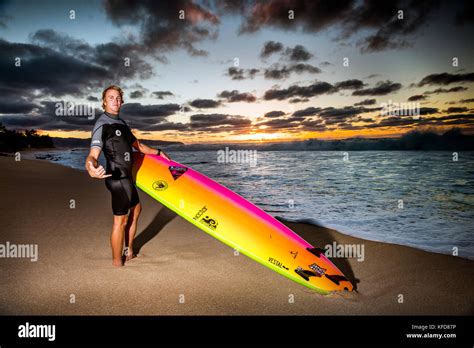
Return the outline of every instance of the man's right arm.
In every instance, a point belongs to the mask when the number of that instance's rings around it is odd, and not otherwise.
[[[105,174],[105,170],[102,165],[98,165],[98,160],[101,150],[101,148],[97,147],[91,147],[90,152],[86,160],[85,167],[89,174],[92,178],[103,179],[111,176],[111,174],[107,175]]]

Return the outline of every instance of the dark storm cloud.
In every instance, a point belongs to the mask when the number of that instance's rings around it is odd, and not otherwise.
[[[426,100],[427,98],[427,96],[423,95],[413,95],[408,98],[408,101],[415,101]]]
[[[80,60],[91,64],[100,66],[108,70],[114,81],[120,81],[121,79],[138,77],[142,79],[146,79],[152,76],[152,67],[143,60],[140,46],[135,44],[110,42],[93,46],[85,42],[57,32],[49,30],[39,30],[31,35],[31,41],[44,47],[48,47],[67,56],[74,57]]]
[[[361,52],[375,52],[390,49],[404,48],[410,45],[407,38],[416,32],[431,19],[432,15],[438,10],[439,1],[385,1],[370,0],[361,2],[354,9],[349,17],[345,19],[345,27],[343,36],[347,37],[358,31],[365,30],[372,30],[376,31],[358,42]],[[398,11],[403,10],[403,19],[398,19]]]
[[[260,54],[260,57],[263,58],[267,58],[274,53],[279,52],[281,52],[283,49],[283,44],[279,42],[271,41],[267,41],[264,45]]]
[[[218,97],[226,99],[227,102],[246,102],[251,103],[256,101],[256,97],[253,94],[249,93],[241,93],[237,90],[228,91],[226,90],[218,94]]]
[[[295,29],[299,27],[308,32],[315,32],[323,29],[332,24],[335,24],[351,10],[353,1],[344,0],[340,1],[298,1],[277,0],[273,1],[265,1],[247,2],[248,6],[241,8],[241,13],[245,19],[240,28],[240,33],[250,33],[258,31],[264,27],[268,26],[286,29]],[[293,10],[295,14],[295,20],[288,20],[288,10]]]
[[[446,85],[454,83],[465,83],[474,82],[474,73],[455,74],[445,73],[441,73],[439,74],[432,74],[424,77],[418,84],[419,87],[426,85]]]
[[[464,6],[459,11],[456,15],[455,20],[456,25],[474,25],[474,2],[472,1],[464,1]]]
[[[377,96],[386,95],[397,91],[403,86],[399,83],[395,83],[387,80],[388,81],[379,81],[374,88],[370,88],[357,90],[352,93],[352,95],[357,96]]]
[[[153,93],[152,91],[152,96],[153,96],[159,99],[163,99],[168,96],[174,96],[174,94],[172,92],[168,91],[154,91]]]
[[[288,47],[285,51],[284,54],[290,61],[296,61],[294,62],[303,61],[307,61],[313,57],[313,56],[304,46],[300,45],[297,45],[293,48]]]
[[[195,44],[210,39],[215,39],[217,35],[217,26],[220,20],[214,14],[200,5],[188,0],[166,1],[141,1],[137,2],[124,0],[105,0],[104,5],[106,14],[116,26],[133,25],[140,29],[139,43],[142,49],[151,53],[158,51],[168,51],[183,47],[191,56],[204,56],[208,53],[195,47]],[[184,11],[184,19],[180,19],[180,11]]]
[[[283,111],[270,111],[272,112],[268,112],[264,114],[264,117],[271,118],[275,118],[280,117],[286,115]]]
[[[221,103],[222,102],[209,99],[196,99],[189,103],[192,106],[199,109],[204,108],[215,108],[221,105]]]
[[[454,93],[466,91],[468,88],[460,86],[456,86],[458,87],[454,87],[447,89],[443,88],[439,88],[435,90],[431,91],[425,91],[424,94],[435,94],[450,93]]]
[[[326,82],[315,82],[314,84],[307,86],[291,86],[285,89],[271,89],[266,91],[264,95],[264,100],[273,100],[275,99],[280,100],[284,100],[293,97],[302,97],[307,98],[334,92],[334,86]]]
[[[18,98],[14,99],[6,98],[2,98],[0,95],[0,114],[20,114],[29,113],[40,108],[37,104],[31,102],[24,99]]]
[[[354,104],[356,106],[365,106],[372,105],[376,104],[376,99],[366,99],[362,101]]]
[[[389,49],[396,49],[410,46],[410,40],[416,33],[439,13],[439,1],[415,1],[411,0],[381,1],[374,0],[358,1],[353,0],[331,1],[318,0],[308,1],[272,0],[274,1],[240,1],[238,7],[234,6],[227,9],[223,6],[218,6],[224,12],[241,15],[244,19],[239,30],[240,33],[254,33],[266,27],[270,27],[294,31],[301,30],[308,33],[313,33],[332,28],[343,29],[339,39],[345,39],[359,32],[363,32],[365,36],[356,44],[362,52],[374,52]],[[398,19],[398,10],[403,10],[403,19]],[[459,18],[458,22],[465,22],[464,17],[471,18],[467,15]],[[293,19],[289,19],[290,9],[295,15]]]
[[[34,113],[0,116],[0,122],[9,127],[17,129],[21,129],[32,128],[46,130],[83,130],[87,131],[91,129],[98,116],[102,114],[102,110],[94,108],[90,109],[90,105],[75,104],[71,103],[66,105],[61,101],[42,101],[35,109]],[[71,114],[69,111],[72,105]]]
[[[52,122],[50,117],[41,116],[9,115],[0,116],[0,123],[8,128],[17,129],[33,129],[31,128],[40,129],[45,129],[46,126]]]
[[[265,68],[264,77],[268,79],[284,79],[289,77],[291,73],[295,72],[299,74],[304,73],[310,73],[312,74],[321,73],[320,69],[309,64],[299,63],[289,66],[283,66],[281,67],[277,64],[266,70]]]
[[[91,90],[103,85],[104,81],[110,80],[114,77],[110,71],[103,67],[68,56],[59,53],[51,49],[30,44],[16,43],[10,43],[0,38],[0,77],[0,89],[12,91],[17,91],[17,96],[28,95],[34,90],[40,91],[43,94],[49,94],[56,97],[66,95],[82,96]],[[15,66],[15,60],[17,57],[21,59],[21,66]]]

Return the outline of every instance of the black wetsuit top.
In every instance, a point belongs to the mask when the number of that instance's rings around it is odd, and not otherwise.
[[[112,176],[105,179],[106,186],[112,195],[112,206],[114,215],[123,215],[127,214],[130,208],[135,206],[139,202],[138,193],[132,180],[133,154],[132,145],[136,140],[129,127],[126,122],[117,115],[113,115],[105,112],[97,119],[92,132],[91,147],[97,147],[103,150],[106,160],[106,174],[111,174]]]

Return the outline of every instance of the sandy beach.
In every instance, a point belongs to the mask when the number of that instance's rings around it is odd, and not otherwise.
[[[322,296],[274,272],[242,255],[235,256],[233,250],[187,222],[139,190],[143,211],[139,224],[136,244],[139,248],[139,255],[120,269],[112,268],[109,241],[112,219],[109,193],[102,181],[92,179],[84,172],[39,160],[24,160],[15,162],[13,157],[0,157],[1,232],[0,243],[37,245],[38,253],[36,263],[27,258],[0,258],[0,314],[16,315],[259,315],[453,315],[474,314],[474,263],[468,259],[432,253],[408,247],[364,240],[342,234],[334,230],[301,223],[286,223],[290,228],[312,244],[319,247],[336,242],[340,244],[364,244],[365,260],[335,258],[333,262],[357,285],[357,293]]]

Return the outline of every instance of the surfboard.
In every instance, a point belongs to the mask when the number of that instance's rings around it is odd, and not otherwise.
[[[353,291],[353,285],[344,275],[324,254],[324,250],[314,247],[285,225],[241,196],[206,176],[191,168],[174,161],[170,161],[160,156],[134,153],[134,178],[138,187],[153,198],[200,229],[239,252],[280,274],[319,293],[324,294],[342,290]]]

